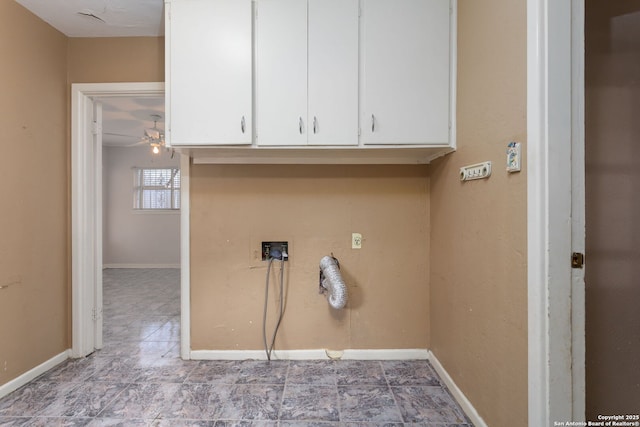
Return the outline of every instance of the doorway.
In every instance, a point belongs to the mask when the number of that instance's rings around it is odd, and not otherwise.
[[[102,348],[96,356],[130,355],[153,361],[169,359],[179,354],[180,230],[180,168],[179,156],[165,146],[164,131],[165,127],[164,96],[120,97],[98,97],[93,100],[102,108],[102,262]]]
[[[640,149],[638,142],[640,135],[640,8],[637,1],[602,2],[590,0],[586,2],[585,31],[585,116],[586,260],[585,279],[586,301],[586,419],[595,421],[600,414],[636,414],[640,400],[640,313],[638,306],[640,299],[640,227],[636,219],[640,217]]]
[[[164,83],[107,83],[103,84],[72,84],[72,292],[72,357],[83,357],[102,347],[102,202],[101,109],[97,107],[96,99],[110,97],[153,97],[164,96]],[[189,274],[188,261],[188,179],[182,181],[181,195],[187,194],[183,201],[187,208],[181,210],[180,221],[180,246],[181,250],[180,293],[181,297],[180,310],[180,353],[183,358],[189,358],[189,293],[188,280]],[[189,172],[189,157],[180,157],[180,167],[187,176]]]

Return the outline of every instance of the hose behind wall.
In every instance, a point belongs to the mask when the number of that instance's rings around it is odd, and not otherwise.
[[[330,256],[324,256],[320,261],[320,268],[322,275],[321,286],[329,291],[328,300],[332,308],[336,309],[340,309],[344,308],[347,302],[347,290],[346,285],[341,275],[338,264],[336,259]]]

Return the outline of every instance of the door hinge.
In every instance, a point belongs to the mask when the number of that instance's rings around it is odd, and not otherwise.
[[[584,254],[582,253],[577,252],[573,252],[571,258],[571,267],[573,268],[577,268],[582,269],[584,264]]]
[[[103,129],[102,124],[95,121],[93,123],[92,121],[92,126],[91,130],[93,135],[97,135],[102,133],[103,131]]]
[[[98,317],[97,313],[97,309],[94,307],[92,310],[92,319],[93,321],[97,321]]]

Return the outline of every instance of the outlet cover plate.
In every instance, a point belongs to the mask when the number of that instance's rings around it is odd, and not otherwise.
[[[352,249],[361,249],[362,247],[362,235],[359,233],[352,233]]]
[[[460,168],[460,181],[467,181],[480,179],[484,179],[488,178],[491,174],[491,162],[489,161],[471,165]]]

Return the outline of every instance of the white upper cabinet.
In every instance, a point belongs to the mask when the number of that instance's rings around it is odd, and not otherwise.
[[[257,144],[261,146],[358,145],[358,0],[258,0],[256,24],[256,114]]]
[[[306,145],[307,135],[307,0],[262,0],[257,2],[256,37],[257,62],[256,67],[256,121],[257,143],[261,145]]]
[[[360,116],[361,142],[365,144],[391,144],[450,145],[450,0],[361,0],[362,7],[361,58],[362,63]]]
[[[455,108],[457,0],[166,0],[166,141],[188,155],[209,163],[297,163],[425,163],[456,149]]]
[[[169,0],[166,4],[166,134],[167,142],[173,146],[247,144],[252,144],[252,29],[253,17],[251,0]]]
[[[359,8],[357,0],[309,0],[308,33],[308,119],[310,126],[308,141],[310,145],[354,145],[358,143],[358,78]]]

